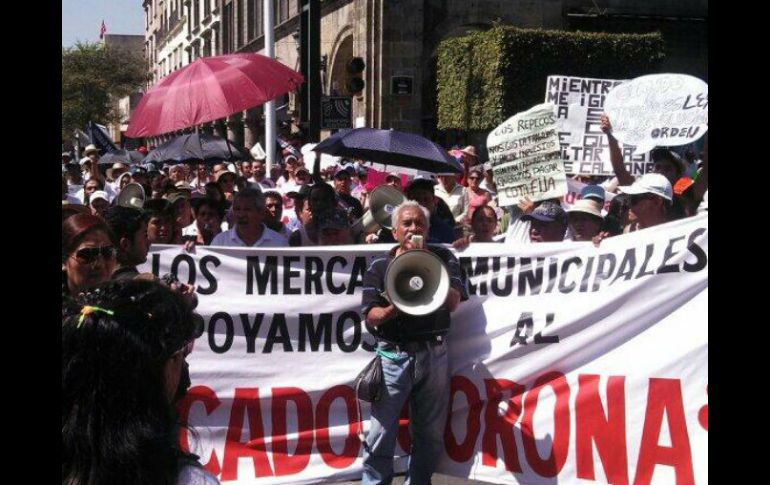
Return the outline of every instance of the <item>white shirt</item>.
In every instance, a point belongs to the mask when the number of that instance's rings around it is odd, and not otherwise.
[[[262,236],[253,245],[249,246],[241,240],[238,236],[235,228],[222,232],[214,237],[210,246],[243,247],[289,247],[287,239],[280,234],[268,228],[264,224],[262,225],[263,231]]]
[[[434,188],[434,194],[446,202],[451,211],[456,223],[462,223],[465,218],[468,206],[468,195],[463,186],[457,183],[449,193],[443,187],[439,182]]]

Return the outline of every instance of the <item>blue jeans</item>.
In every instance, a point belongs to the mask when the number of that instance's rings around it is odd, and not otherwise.
[[[383,350],[397,354],[394,360],[382,356],[382,363],[385,389],[380,400],[371,406],[371,425],[367,438],[367,448],[364,453],[364,469],[362,484],[390,484],[393,478],[393,463],[398,430],[399,417],[407,398],[410,403],[410,432],[412,440],[411,454],[409,461],[406,485],[430,484],[432,475],[444,445],[444,431],[447,419],[450,385],[448,359],[446,342],[435,344],[430,343],[420,344],[419,350],[407,352],[383,341],[377,345]]]

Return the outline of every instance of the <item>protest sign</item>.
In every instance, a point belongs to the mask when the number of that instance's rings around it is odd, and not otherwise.
[[[525,197],[535,201],[558,197],[566,194],[566,180],[556,128],[555,105],[544,103],[511,117],[492,131],[487,138],[488,153],[498,191],[499,204],[503,206],[514,205]]]
[[[638,151],[648,151],[657,146],[677,146],[691,143],[703,136],[707,130],[708,102],[708,85],[701,80],[692,76],[680,74],[656,74],[636,78],[612,89],[607,95],[604,108],[613,126],[613,134],[620,142],[636,145]]]
[[[552,75],[547,78],[545,101],[553,103],[557,106],[557,124],[566,174],[597,175],[615,175],[611,164],[607,136],[600,130],[600,119],[603,112],[606,97],[610,90],[627,81],[621,80],[599,79]],[[641,151],[630,145],[620,145],[625,166],[632,175],[640,175],[652,171],[653,165],[647,152]]]

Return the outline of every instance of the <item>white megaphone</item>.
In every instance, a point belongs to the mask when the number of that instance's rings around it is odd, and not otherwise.
[[[388,297],[394,306],[403,313],[417,316],[430,314],[442,306],[446,299],[450,289],[450,280],[448,272],[442,260],[430,251],[420,249],[406,251],[395,258],[387,268],[385,278],[385,290]]]
[[[389,230],[392,229],[392,214],[396,207],[407,200],[404,194],[393,187],[386,185],[380,185],[373,190],[370,197],[369,210],[366,211],[363,216],[354,223],[352,227],[354,236],[358,236],[362,233],[368,233],[376,231],[379,225]]]
[[[146,197],[145,191],[141,185],[137,183],[129,183],[121,190],[119,196],[118,194],[116,205],[135,209],[142,210]]]

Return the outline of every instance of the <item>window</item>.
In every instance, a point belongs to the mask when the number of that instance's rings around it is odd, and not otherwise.
[[[208,17],[210,15],[211,11],[211,9],[210,0],[203,0],[204,4],[204,17]]]
[[[274,0],[275,4],[274,6],[275,20],[275,24],[277,25],[289,19],[289,0]]]
[[[242,47],[245,43],[245,35],[244,29],[245,21],[245,6],[246,0],[233,0],[237,2],[237,13],[236,38],[235,43],[236,47]]]
[[[233,19],[232,12],[232,2],[223,6],[222,19],[222,37],[223,41],[222,50],[223,55],[233,52],[232,26]]]
[[[192,0],[193,13],[192,18],[192,24],[193,28],[198,27],[200,24],[200,0]]]

